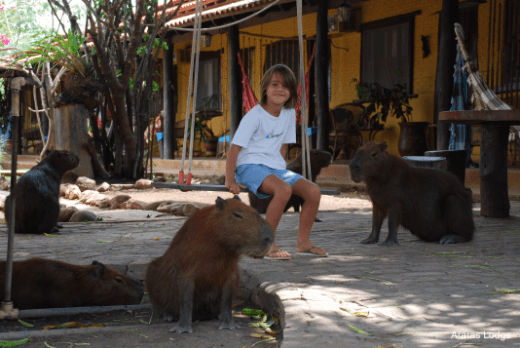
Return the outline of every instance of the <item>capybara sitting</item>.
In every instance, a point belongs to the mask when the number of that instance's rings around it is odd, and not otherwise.
[[[218,197],[215,205],[203,208],[188,219],[177,233],[165,254],[151,262],[146,272],[146,284],[151,301],[155,309],[168,321],[178,320],[177,324],[169,331],[192,333],[191,321],[216,318],[220,311],[220,329],[235,329],[231,310],[232,300],[239,286],[238,262],[241,255],[256,257],[263,257],[268,253],[274,240],[274,233],[268,224],[254,209],[243,203],[236,197],[226,200]]]
[[[79,157],[67,151],[52,150],[48,150],[44,159],[30,170],[20,177],[11,193],[7,198],[5,202],[5,217],[8,224],[10,223],[10,216],[11,202],[14,196],[16,204],[15,217],[15,233],[34,234],[42,234],[56,231],[56,227],[60,210],[59,203],[59,191],[61,179],[65,173],[78,167],[79,163]]]
[[[13,306],[19,310],[30,309],[76,307],[124,305],[140,304],[143,294],[143,285],[138,281],[129,278],[125,275],[96,261],[90,265],[80,266],[58,261],[39,258],[32,258],[27,260],[13,262],[12,290],[11,290]],[[4,298],[6,270],[6,261],[0,261],[0,298]]]
[[[316,178],[319,174],[322,168],[328,167],[332,161],[332,156],[329,152],[312,149],[310,150],[311,174],[312,181],[315,182]],[[253,207],[261,214],[265,214],[268,206],[272,199],[272,197],[261,199],[253,193],[248,193],[250,204]],[[294,211],[299,212],[300,208],[303,204],[304,200],[300,197],[293,194],[286,205],[284,212],[286,212],[289,208],[293,207]],[[298,174],[302,174],[302,163],[301,152],[297,157],[288,163],[286,168]]]
[[[359,148],[350,163],[350,176],[356,182],[364,181],[369,195],[373,204],[372,232],[368,238],[362,241],[363,244],[372,244],[378,242],[382,223],[387,216],[389,231],[386,241],[379,244],[388,246],[398,244],[397,235],[397,227],[402,226],[421,239],[428,242],[437,242],[443,244],[467,242],[471,240],[475,229],[472,211],[472,199],[470,194],[453,174],[442,170],[419,168],[412,167],[403,159],[386,151],[387,143],[370,142]]]

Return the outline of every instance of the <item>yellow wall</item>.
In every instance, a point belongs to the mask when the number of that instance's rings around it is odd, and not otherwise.
[[[438,49],[438,34],[439,14],[443,1],[421,0],[396,1],[380,0],[373,0],[356,5],[362,24],[417,11],[422,12],[415,16],[413,76],[413,92],[419,96],[411,100],[412,111],[411,121],[423,121],[434,123],[434,101],[436,70]],[[342,33],[329,33],[332,42],[331,51],[332,75],[330,108],[357,99],[353,79],[360,79],[361,53],[361,32]],[[211,47],[201,49],[212,51],[221,49],[223,110],[227,123],[226,128],[229,129],[228,84],[228,51],[226,34],[217,34],[212,37]],[[283,20],[241,29],[241,33],[245,32],[268,36],[280,36],[289,37],[298,35],[297,18],[289,18]],[[240,34],[240,48],[244,48],[244,42],[250,43],[252,41],[256,48],[253,72],[249,77],[252,81],[253,90],[258,98],[260,91],[260,85],[265,49],[262,49],[262,55],[258,54],[265,41],[256,40],[243,40],[244,34]],[[479,48],[480,69],[483,74],[486,66],[487,35],[489,2],[479,6]],[[388,117],[384,130],[376,135],[375,141],[386,141],[389,145],[389,151],[398,154],[397,146],[399,134],[398,120],[393,117]],[[189,64],[179,64],[178,69],[179,105],[176,120],[183,120],[185,115],[189,68]],[[303,16],[303,35],[309,38],[316,36],[316,13]],[[429,36],[431,53],[423,59],[421,36]],[[224,130],[223,117],[213,121],[217,135],[222,134]],[[175,49],[190,47],[192,41],[175,44]],[[329,11],[329,15],[336,13],[334,9]],[[268,39],[269,43],[277,39]],[[307,67],[307,56],[304,67]],[[456,45],[455,34],[453,44]]]

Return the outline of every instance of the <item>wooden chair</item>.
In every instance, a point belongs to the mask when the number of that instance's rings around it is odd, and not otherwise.
[[[360,129],[364,128],[362,119],[363,107],[361,104],[349,103],[344,103],[330,109],[329,115],[330,113],[329,139],[333,156],[333,159],[350,159],[358,148],[363,144],[363,138]]]

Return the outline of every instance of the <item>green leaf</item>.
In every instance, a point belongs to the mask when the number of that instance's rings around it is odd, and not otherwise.
[[[23,321],[20,319],[18,319],[18,322],[25,327],[32,328],[30,327],[34,327],[34,325]]]
[[[356,332],[362,334],[371,336],[373,334],[371,334],[367,332],[357,328],[350,324],[348,324],[351,329]]]
[[[29,338],[25,338],[25,339],[9,341],[0,340],[0,347],[13,347],[18,346],[24,344],[28,342]]]

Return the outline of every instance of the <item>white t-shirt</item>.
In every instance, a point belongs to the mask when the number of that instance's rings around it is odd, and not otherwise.
[[[266,111],[258,104],[243,117],[233,138],[231,143],[242,147],[237,160],[237,167],[243,164],[262,164],[274,169],[286,169],[286,163],[280,152],[283,143],[296,143],[296,114],[294,108],[288,109],[283,108],[278,117],[274,117]]]

